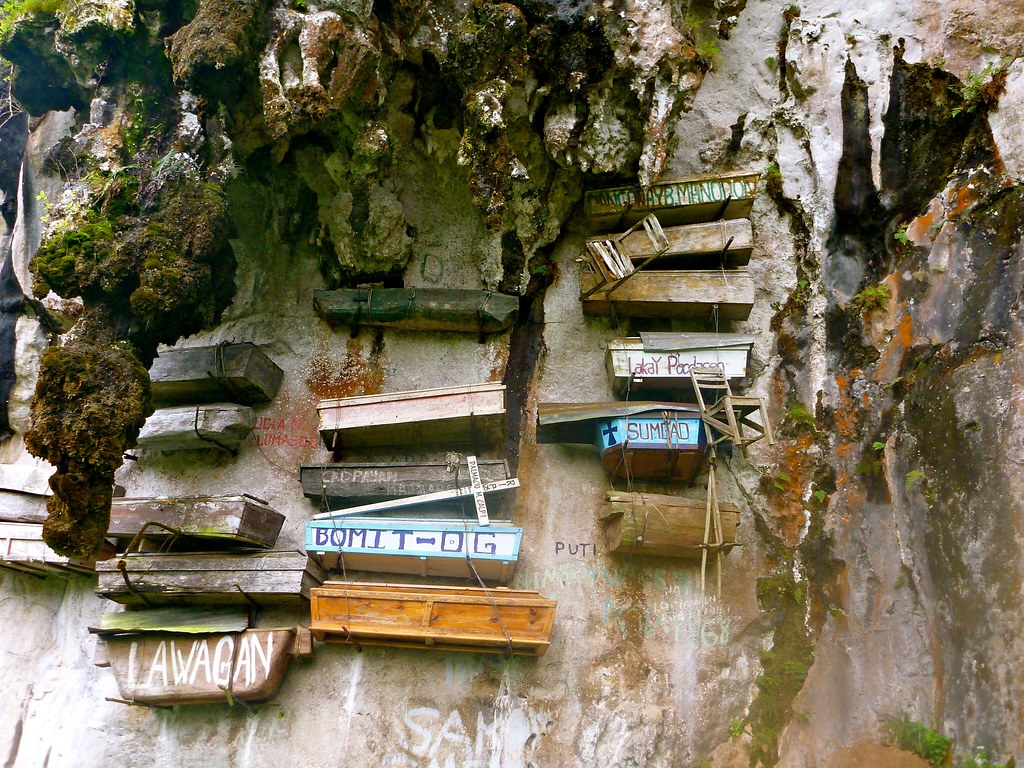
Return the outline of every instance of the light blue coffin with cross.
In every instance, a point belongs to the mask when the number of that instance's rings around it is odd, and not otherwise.
[[[621,417],[602,422],[598,426],[596,436],[596,444],[603,450],[617,446],[627,441],[630,448],[669,449],[678,450],[695,449],[707,444],[701,420],[697,418],[683,418],[673,414],[667,413],[659,416]]]
[[[486,526],[478,525],[476,520],[381,518],[348,518],[312,520],[306,524],[306,551],[320,560],[324,568],[436,576],[444,576],[504,582],[512,578],[520,549],[522,529],[502,521],[492,521]]]

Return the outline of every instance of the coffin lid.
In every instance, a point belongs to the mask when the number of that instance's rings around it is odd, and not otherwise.
[[[189,634],[240,632],[248,628],[249,624],[248,610],[245,606],[216,608],[202,608],[187,606],[170,607],[102,614],[98,626],[89,626],[90,633],[106,636],[152,632],[167,632]]]
[[[700,412],[696,404],[650,401],[616,402],[598,403],[542,403],[538,405],[537,443],[567,443],[592,444],[594,440],[594,431],[599,423],[617,418],[657,414],[667,411],[675,413],[681,418],[699,418]]]
[[[755,336],[746,334],[722,333],[688,333],[654,332],[640,332],[640,337],[645,351],[668,351],[691,348],[724,348],[749,347],[755,342]]]

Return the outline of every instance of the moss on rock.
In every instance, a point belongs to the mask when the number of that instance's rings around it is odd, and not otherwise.
[[[122,462],[123,452],[134,445],[140,428],[151,411],[149,375],[135,354],[123,345],[76,341],[66,346],[49,348],[43,356],[32,406],[33,427],[25,434],[26,445],[31,452],[53,464],[57,470],[50,482],[54,495],[47,500],[48,519],[44,525],[43,536],[47,544],[58,553],[72,557],[88,557],[99,550],[108,526],[114,472]]]

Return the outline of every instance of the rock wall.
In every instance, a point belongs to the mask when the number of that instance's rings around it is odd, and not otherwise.
[[[1021,624],[1022,285],[1022,69],[1018,3],[721,3],[269,3],[215,0],[182,3],[69,2],[53,17],[26,16],[0,48],[19,68],[13,91],[31,113],[13,224],[7,169],[0,180],[13,271],[27,293],[38,246],[110,209],[112,179],[130,179],[132,220],[116,232],[139,232],[163,214],[159,194],[184,179],[224,191],[233,274],[218,282],[217,310],[183,344],[254,340],[286,371],[282,387],[237,455],[136,452],[112,477],[133,496],[253,493],[287,516],[280,545],[299,548],[315,504],[301,497],[296,467],[329,459],[315,429],[320,398],[492,381],[510,387],[510,437],[494,454],[508,457],[522,480],[512,517],[525,533],[515,584],[559,600],[552,646],[540,660],[320,645],[311,661],[297,662],[271,705],[146,710],[105,700],[118,694],[110,673],[92,666],[89,627],[107,607],[86,578],[66,582],[0,572],[5,628],[0,637],[0,756],[10,768],[75,765],[276,765],[291,762],[402,765],[819,766],[902,759],[880,749],[882,716],[906,714],[998,759],[1024,759]],[[749,321],[722,328],[756,335],[751,392],[765,398],[780,440],[724,462],[718,493],[741,508],[740,546],[726,558],[722,599],[701,603],[698,567],[681,561],[628,559],[607,554],[595,513],[609,485],[593,450],[535,442],[537,403],[614,400],[603,365],[607,341],[642,330],[720,330],[708,323],[583,318],[577,264],[587,232],[579,203],[586,187],[737,169],[765,172],[753,213],[756,304]],[[519,324],[494,336],[331,329],[312,312],[313,289],[366,283],[499,289],[522,296]],[[44,295],[16,323],[16,353],[3,462],[27,463],[28,400],[44,349],[88,337],[92,312],[122,310],[102,294],[68,291]],[[130,312],[103,331],[142,349],[154,335]],[[302,622],[304,614],[280,609],[261,614],[262,627]],[[383,458],[429,458],[435,455],[412,446]]]

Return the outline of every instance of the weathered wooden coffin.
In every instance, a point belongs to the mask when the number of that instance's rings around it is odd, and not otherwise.
[[[250,407],[230,403],[216,403],[192,406],[181,406],[158,409],[148,418],[139,435],[138,446],[148,449],[168,451],[197,450],[215,448],[232,451],[251,433],[255,423],[255,415]]]
[[[733,172],[719,175],[704,175],[659,182],[646,189],[638,185],[587,191],[585,195],[585,211],[589,226],[596,231],[630,227],[646,215],[654,213],[663,225],[688,224],[724,219],[748,218],[758,188],[760,173]]]
[[[318,405],[321,438],[331,451],[346,447],[362,447],[440,444],[451,446],[479,443],[483,445],[499,442],[505,435],[505,386],[501,384],[480,384],[325,400]]]
[[[606,285],[593,292],[602,280],[596,273],[581,273],[581,298],[584,314],[601,316],[614,314],[619,317],[653,317],[707,319],[712,317],[717,306],[718,319],[725,321],[745,320],[749,317],[754,301],[754,283],[745,267],[731,270],[656,270],[640,271],[619,283]]]
[[[700,559],[703,550],[706,516],[706,501],[702,499],[690,499],[666,495],[617,492],[608,492],[599,516],[604,524],[608,550],[620,553]],[[736,543],[736,530],[739,523],[739,509],[731,504],[719,503],[723,545],[721,550],[728,552]],[[713,530],[708,541],[715,540]]]
[[[0,464],[0,521],[27,523],[43,523],[47,517],[46,497],[52,494],[48,481],[55,470],[48,465],[14,464]]]
[[[601,425],[615,419],[645,416],[650,417],[665,418],[666,414],[673,419],[699,419],[700,410],[695,404],[653,401],[640,401],[626,402],[614,401],[593,403],[542,403],[538,404],[537,443],[569,443],[592,445]]]
[[[702,265],[731,268],[748,265],[753,245],[752,228],[749,219],[744,218],[664,228],[664,233],[668,242],[668,249],[658,255],[651,268],[664,269],[674,268],[678,269],[697,268]],[[643,230],[631,232],[615,243],[618,252],[635,263],[641,263],[656,254],[651,239]],[[608,234],[589,238],[588,242],[596,241],[601,242],[619,237]]]
[[[279,388],[284,372],[257,346],[250,342],[170,349],[159,353],[150,370],[153,402],[158,406],[163,406],[218,402],[230,402],[249,405],[271,401]]]
[[[506,522],[492,521],[486,526],[478,525],[476,520],[432,520],[389,518],[343,518],[336,520],[313,520],[306,525],[306,549],[312,555],[317,554],[323,567],[334,569],[344,566],[345,570],[359,570],[475,579],[474,571],[484,580],[504,582],[513,577],[523,530]]]
[[[332,325],[379,326],[415,331],[447,331],[481,333],[493,333],[507,330],[515,321],[518,313],[519,299],[515,296],[481,290],[430,288],[375,288],[365,289],[314,290],[314,306],[317,313]]]
[[[316,639],[362,645],[375,645],[542,656],[549,646],[556,603],[534,591],[410,585],[329,582],[311,592],[311,631]]]
[[[178,534],[188,537],[215,541],[228,546],[272,547],[276,542],[285,518],[265,503],[248,495],[190,498],[152,498],[118,499],[113,501],[108,536],[123,545],[135,538],[145,526],[145,539],[165,540]],[[160,525],[146,525],[153,522]]]
[[[324,571],[303,552],[291,551],[271,551],[254,553],[211,553],[127,554],[98,564],[99,582],[96,591],[100,596],[130,606],[181,604],[205,605],[254,602],[259,605],[296,603],[308,599],[309,589],[323,581]]]
[[[626,479],[635,478],[690,482],[706,467],[707,440],[700,417],[683,417],[678,412],[650,411],[645,414],[616,418],[599,423],[596,436],[597,443],[602,452],[602,466],[610,476]]]
[[[42,539],[42,525],[31,523],[1,522],[0,527],[0,568],[43,576],[54,575],[65,577],[84,574],[89,575],[94,572],[95,559],[68,558],[58,554],[48,547]]]
[[[648,389],[678,391],[692,391],[690,369],[695,366],[720,369],[729,379],[742,380],[747,374],[750,353],[755,337],[746,334],[716,333],[641,333],[641,337],[618,339],[609,342],[606,355],[606,364],[611,384],[618,395],[624,396],[626,392]]]
[[[249,629],[235,633],[188,634],[173,632],[149,632],[126,636],[107,637],[99,641],[103,646],[96,665],[109,667],[115,676],[123,702],[151,706],[268,701],[277,693],[291,661],[296,655],[297,635],[302,628],[284,629]]]

